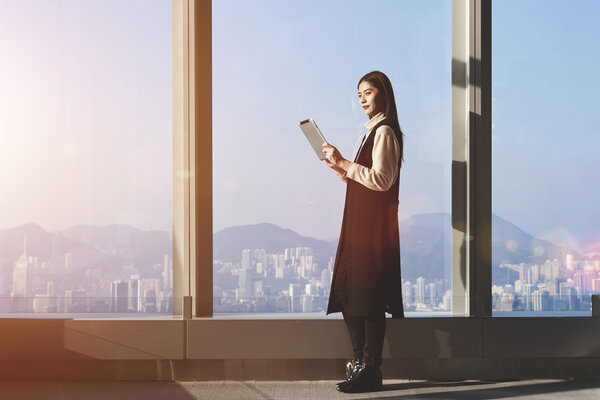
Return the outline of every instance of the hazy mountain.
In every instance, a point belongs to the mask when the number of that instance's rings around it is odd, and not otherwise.
[[[449,277],[450,265],[450,258],[444,259],[444,245],[449,255],[449,229],[444,230],[444,226],[449,226],[450,219],[449,214],[438,213],[417,215],[400,222],[400,227],[402,267],[402,278],[414,282],[418,276],[422,276],[430,280],[435,278],[439,279],[443,277],[443,268],[446,263]],[[269,253],[281,253],[286,248],[307,246],[313,248],[315,255],[315,259],[320,269],[325,268],[330,257],[335,257],[337,246],[337,241],[326,241],[303,236],[289,229],[284,229],[275,225],[265,223],[264,224],[237,226],[224,229],[215,233],[213,241],[214,258],[223,261],[237,263],[241,263],[241,253],[243,249],[258,249],[263,248]]]
[[[430,213],[415,215],[400,221],[400,233],[402,268],[402,278],[414,283],[420,275],[430,282],[435,279],[444,279],[446,285],[449,289],[451,274],[451,215],[447,213]],[[241,250],[263,248],[269,252],[282,252],[285,247],[311,246],[315,251],[316,261],[322,269],[330,257],[335,256],[337,241],[325,241],[299,235],[290,229],[284,229],[272,224],[259,224],[231,227],[214,233],[214,258],[223,261],[241,263]],[[574,254],[575,258],[581,257],[577,253],[543,240],[537,239],[510,222],[501,218],[494,214],[492,218],[492,233],[493,237],[492,250],[493,281],[497,284],[506,284],[507,269],[499,267],[501,263],[517,264],[521,262],[543,263],[547,259],[558,259],[564,263],[566,253]],[[515,271],[510,271],[509,282],[512,283],[518,276]]]
[[[71,253],[72,264],[78,269],[99,268],[106,270],[117,270],[127,264],[134,264],[144,278],[160,277],[163,268],[155,269],[154,265],[163,262],[164,254],[168,254],[172,260],[172,245],[168,232],[156,231],[145,232],[126,225],[112,225],[104,227],[90,226],[79,226],[52,233],[35,224],[26,224],[19,227],[0,230],[0,260],[15,261],[23,252],[25,233],[27,237],[27,255],[38,257],[40,261],[52,261],[57,264],[64,263],[64,253]]]
[[[37,256],[42,261],[63,257],[65,253],[73,253],[73,263],[81,267],[100,266],[108,268],[113,265],[135,264],[144,277],[160,277],[161,268],[155,269],[154,264],[161,264],[165,253],[172,259],[172,245],[168,231],[142,231],[127,225],[112,225],[104,227],[90,226],[78,226],[55,233],[48,232],[38,225],[27,224],[15,228],[0,230],[0,260],[14,261],[22,254],[24,237],[27,233],[27,253],[31,256]],[[417,277],[422,276],[430,282],[434,279],[444,279],[447,288],[450,284],[451,270],[451,216],[447,213],[416,214],[400,222],[400,232],[402,267],[402,277],[414,283]],[[329,241],[303,236],[289,229],[285,229],[269,223],[238,226],[223,229],[213,235],[214,259],[236,263],[240,262],[242,249],[264,249],[269,253],[281,253],[286,248],[307,246],[313,249],[316,263],[322,268],[326,267],[329,258],[335,256],[338,241]],[[492,219],[493,242],[492,247],[493,280],[495,284],[513,283],[517,276],[515,272],[500,268],[501,263],[517,264],[521,262],[543,263],[547,259],[557,259],[564,263],[566,253],[572,253],[576,259],[582,256],[568,249],[534,237],[510,222],[493,214]]]
[[[403,280],[415,283],[419,276],[424,277],[429,283],[436,279],[444,279],[449,288],[451,275],[451,259],[450,254],[451,216],[447,213],[429,213],[414,215],[399,222],[401,253],[401,272]]]
[[[237,263],[241,262],[241,252],[245,249],[264,249],[269,253],[282,253],[285,248],[298,247],[311,247],[314,252],[314,261],[318,264],[320,268],[326,267],[329,257],[335,256],[337,243],[303,236],[289,229],[285,229],[269,223],[261,223],[261,224],[230,227],[214,233],[213,238],[213,259],[223,261]]]
[[[580,254],[568,248],[557,246],[547,241],[536,238],[524,231],[514,224],[494,214],[492,214],[492,252],[493,284],[507,284],[507,270],[499,267],[503,263],[518,264],[522,262],[528,263],[543,264],[545,260],[549,260],[558,259],[561,263],[565,262],[566,254],[569,253],[573,254],[575,259],[581,258]],[[518,277],[517,271],[510,271],[508,282],[512,284]]]
[[[99,247],[100,250],[110,250],[115,249],[117,254],[131,259],[141,271],[145,271],[144,277],[152,277],[157,274],[148,272],[154,264],[163,262],[164,255],[168,254],[170,259],[172,259],[172,245],[169,233],[164,231],[143,231],[127,225],[116,224],[103,227],[86,225],[82,225],[67,229],[60,232],[62,236],[67,237],[80,242]]]
[[[45,230],[40,226],[32,223],[28,223],[18,227],[0,230],[0,260],[7,260],[14,261],[23,253],[24,249],[25,235],[27,238],[27,255],[37,257],[42,261],[49,260],[56,256],[63,255],[68,252],[75,252],[79,249],[91,249],[91,246],[63,236],[57,236]]]

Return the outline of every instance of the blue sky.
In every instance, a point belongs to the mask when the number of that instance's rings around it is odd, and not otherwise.
[[[316,120],[327,140],[338,147],[346,158],[352,159],[356,141],[364,134],[367,118],[357,104],[356,87],[359,77],[377,68],[389,76],[394,86],[401,125],[405,134],[405,165],[401,174],[401,218],[423,212],[450,211],[451,88],[450,84],[451,36],[451,1],[438,1],[327,1],[292,2],[270,1],[220,1],[213,4],[214,225],[216,230],[233,225],[263,222],[270,222],[319,238],[335,238],[339,233],[346,186],[317,159],[297,125],[298,121],[311,117]]]
[[[305,1],[218,0],[213,4],[214,228],[268,221],[314,237],[334,239],[339,233],[345,186],[315,157],[296,124],[309,116],[316,120],[328,140],[350,159],[356,142],[362,136],[366,119],[356,101],[356,82],[364,73],[377,68],[388,74],[394,86],[401,124],[406,135],[404,168],[401,173],[400,218],[423,212],[450,211],[451,78],[451,0]],[[0,211],[1,228],[36,222],[51,230],[83,223],[97,224],[126,223],[145,229],[171,229],[171,20],[169,0],[104,1],[0,0],[0,53],[5,55],[0,66],[0,185],[4,194]],[[582,233],[599,231],[600,213],[596,204],[600,191],[597,181],[600,118],[594,101],[600,88],[598,47],[600,3],[591,1],[501,1],[493,1],[493,212],[533,234],[559,242],[570,242]]]
[[[534,235],[576,247],[577,238],[583,234],[600,231],[600,213],[597,200],[600,196],[598,181],[600,138],[599,134],[600,114],[597,110],[597,94],[600,90],[598,71],[600,64],[600,27],[597,23],[600,13],[600,3],[592,1],[509,1],[493,1],[493,211]]]

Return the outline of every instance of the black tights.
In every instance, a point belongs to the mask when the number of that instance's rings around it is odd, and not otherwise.
[[[378,366],[382,364],[382,355],[386,324],[385,311],[375,318],[367,317],[350,316],[343,312],[343,316],[347,327],[352,344],[354,357],[362,359],[368,366]]]

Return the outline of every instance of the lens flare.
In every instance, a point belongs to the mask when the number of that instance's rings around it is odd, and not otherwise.
[[[544,250],[543,246],[535,246],[533,250],[535,256],[538,257],[542,256],[545,252],[545,248]]]
[[[506,249],[509,251],[513,252],[517,249],[518,245],[516,241],[513,239],[511,239],[506,242]]]

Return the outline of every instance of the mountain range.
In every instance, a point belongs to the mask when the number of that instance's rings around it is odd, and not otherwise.
[[[430,282],[443,277],[446,285],[450,284],[451,270],[451,215],[447,213],[430,213],[414,215],[399,222],[400,231],[402,278],[414,283],[420,275]],[[213,244],[214,258],[222,261],[236,263],[241,262],[241,250],[246,249],[257,249],[264,248],[269,253],[282,253],[285,248],[301,246],[313,247],[314,258],[320,267],[325,267],[330,257],[335,256],[337,241],[321,240],[303,236],[289,229],[284,229],[272,224],[262,224],[239,226],[224,229],[214,234]],[[499,267],[503,263],[517,264],[523,262],[542,263],[547,259],[557,259],[564,262],[566,253],[573,253],[576,259],[581,256],[568,249],[534,237],[513,224],[493,214],[492,219],[492,259],[494,284],[506,284],[507,269]],[[517,272],[509,270],[508,278],[510,283],[519,278]]]
[[[159,274],[152,265],[162,262],[165,253],[172,259],[172,245],[169,233],[162,231],[144,231],[125,225],[112,225],[104,227],[83,225],[52,233],[35,224],[26,224],[15,228],[0,230],[0,261],[14,261],[22,254],[25,234],[27,234],[27,254],[39,257],[42,261],[64,257],[64,253],[85,254],[81,259],[86,266],[96,265],[111,256],[114,262],[129,262],[134,264],[146,278]],[[449,285],[451,274],[451,217],[449,213],[431,213],[414,215],[400,222],[402,279],[414,282],[420,275],[430,282],[435,279],[444,279],[445,285]],[[330,257],[335,257],[337,241],[316,239],[267,223],[226,228],[213,234],[213,255],[215,260],[234,263],[240,263],[242,249],[264,249],[269,253],[282,253],[285,248],[302,247],[312,247],[318,268],[325,268]],[[493,284],[513,283],[518,277],[517,272],[500,267],[502,263],[517,264],[521,262],[542,263],[547,259],[557,259],[564,263],[566,253],[572,253],[576,259],[582,256],[571,250],[534,237],[510,222],[503,219],[494,214],[492,218],[492,248]]]
[[[97,268],[118,270],[122,265],[134,265],[142,276],[146,278],[160,277],[161,269],[154,268],[155,264],[163,263],[165,253],[172,259],[172,247],[169,233],[160,231],[144,231],[125,225],[111,225],[103,227],[84,225],[74,227],[57,232],[51,232],[47,231],[37,224],[29,223],[18,227],[0,230],[0,262],[12,262],[21,256],[25,249],[28,256],[36,257],[43,262],[48,262],[51,268],[64,265],[65,254],[70,253],[71,261],[76,273],[91,268]]]

